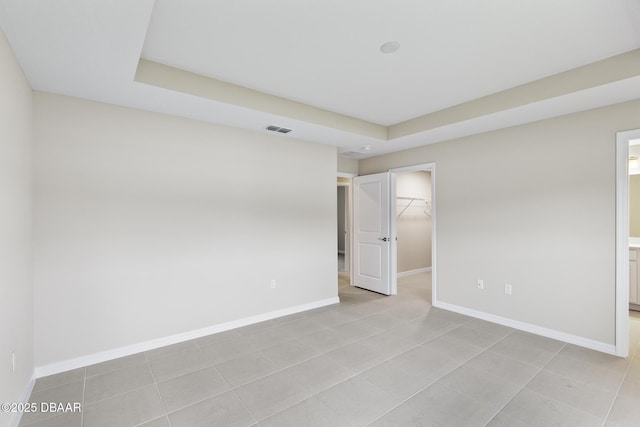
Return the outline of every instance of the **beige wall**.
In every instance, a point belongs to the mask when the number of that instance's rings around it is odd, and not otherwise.
[[[0,30],[0,305],[0,402],[19,402],[27,388],[33,372],[33,290],[31,270],[31,193],[32,189],[31,164],[32,91],[21,70],[2,31]],[[0,425],[8,425],[14,414],[0,411]],[[11,370],[11,353],[15,351],[16,357],[16,371]]]
[[[357,175],[358,173],[358,161],[354,159],[351,159],[337,156],[337,170],[338,172],[354,174]]]
[[[409,207],[397,218],[397,269],[398,273],[431,267],[431,221],[430,210],[424,199],[431,200],[431,185],[430,172],[422,171],[406,173],[398,174],[396,178],[396,195],[402,197],[413,197],[423,199],[413,201]],[[410,200],[398,199],[395,204],[398,215],[409,204]]]
[[[35,92],[35,293],[36,365],[50,364],[261,314],[337,297],[336,222],[336,156],[334,147],[76,99]],[[270,279],[277,279],[277,289],[270,289]]]
[[[614,344],[615,334],[615,135],[617,131],[640,128],[640,100],[468,137],[360,161],[359,174],[368,174],[410,165],[436,162],[437,295],[439,301],[566,333],[605,344]],[[513,296],[504,295],[504,283],[513,285]],[[485,291],[476,290],[475,281],[484,278]]]

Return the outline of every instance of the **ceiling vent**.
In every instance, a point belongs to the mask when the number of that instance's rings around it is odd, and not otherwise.
[[[346,151],[338,154],[343,157],[354,158],[362,157],[366,154],[360,152],[354,151]]]
[[[286,134],[287,133],[291,132],[292,130],[287,128],[271,125],[266,128],[267,130],[277,132]]]

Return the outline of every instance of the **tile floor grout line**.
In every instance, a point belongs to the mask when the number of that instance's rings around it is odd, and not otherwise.
[[[93,378],[102,375],[112,374],[114,372],[136,366],[140,366],[144,364],[147,364],[153,380],[155,385],[156,383],[155,374],[154,376],[153,370],[145,352],[142,352],[145,358],[145,362],[137,363],[137,364],[114,370],[103,373],[102,374],[92,375],[87,378],[85,373],[85,383],[88,378]],[[90,405],[94,405],[100,402],[120,396],[124,394],[139,390],[146,387],[152,385],[149,383],[124,391],[105,397],[89,402]],[[83,407],[84,405],[84,391],[83,389]],[[174,378],[170,378],[169,380]],[[85,371],[86,373],[86,366]]]
[[[306,362],[313,359],[321,356],[325,356],[328,352],[323,352],[321,353],[309,358],[289,366],[283,367],[278,366],[278,370],[271,371],[252,380],[248,382],[240,384],[236,386],[232,386],[227,379],[221,374],[217,368],[217,365],[228,362],[236,359],[231,359],[199,369],[194,370],[175,377],[168,378],[166,381],[175,380],[173,379],[179,378],[184,375],[186,375],[206,369],[214,368],[229,387],[229,390],[227,390],[194,402],[166,413],[173,413],[186,408],[202,402],[214,397],[218,396],[222,394],[253,383],[274,374],[285,371],[285,370]],[[246,356],[252,354],[260,352],[263,356],[275,364],[271,358],[260,350],[257,350],[252,352],[238,356],[238,358]],[[352,373],[352,375],[346,379],[349,379],[359,374],[357,373]],[[243,405],[248,412],[253,416],[246,406],[245,406],[243,402]],[[341,346],[329,351],[333,351],[343,347],[345,347]],[[344,345],[349,345],[354,343],[358,341],[355,341]],[[241,400],[234,391],[235,396],[241,401]],[[101,400],[103,400],[116,396],[114,395]],[[136,389],[128,391],[134,391],[140,388],[136,388]],[[314,396],[316,394],[312,394],[310,397]],[[284,410],[289,408],[290,406],[283,409]],[[117,395],[127,393],[124,392]],[[175,354],[180,352],[176,352]]]
[[[503,337],[495,343],[488,347],[484,349],[479,353],[461,362],[461,363],[450,370],[424,387],[412,394],[407,398],[391,408],[372,421],[369,425],[375,422],[408,401],[415,396],[428,388],[444,377],[462,366],[466,364],[471,360],[488,351],[489,349],[515,332],[515,329],[508,334]],[[467,323],[466,321],[465,323],[459,325],[459,326],[420,344],[406,351],[409,351],[421,345],[431,341],[440,337],[447,333],[457,329]]]
[[[221,395],[229,392],[233,390],[233,388],[219,371],[213,366],[212,366],[201,369],[201,370],[208,369],[214,369],[227,385],[229,388],[201,399],[188,404],[177,408],[170,411],[167,410],[165,415],[167,416],[174,413],[189,407],[203,402],[210,399]],[[187,375],[198,371],[200,370],[184,374]],[[180,378],[176,377],[174,378]]]
[[[193,402],[183,406],[181,406],[173,410],[166,413],[165,415],[167,416],[195,405],[199,404],[208,400],[219,396],[226,393],[233,391],[233,388],[229,388],[229,389],[216,393]]]
[[[82,404],[81,409],[82,407],[81,414],[80,427],[84,427],[84,421],[85,401],[86,388],[87,376],[87,370],[85,366],[84,370],[83,385],[82,400]]]
[[[411,347],[400,353],[383,360],[362,371],[354,372],[349,368],[336,361],[339,365],[351,372],[350,376],[335,384],[319,392],[313,393],[307,398],[292,404],[271,415],[271,417],[294,406],[305,400],[312,398],[321,393],[347,381],[370,369],[372,369],[398,356],[414,349],[426,343],[445,335],[450,332],[457,329],[467,323],[468,321],[458,325],[454,328],[445,331],[440,334],[433,337],[428,340],[421,342],[412,347]],[[260,380],[270,375],[285,371],[285,370],[303,363],[314,358],[327,355],[327,353],[341,348],[381,334],[394,328],[391,328],[369,336],[364,337],[345,345],[321,354],[288,367],[273,371],[249,382],[232,388],[233,391],[236,388],[242,387]],[[265,357],[274,363],[273,360],[263,353]],[[326,356],[332,360],[330,356]],[[410,323],[410,321],[404,323]]]
[[[143,424],[146,424],[153,421],[158,420],[162,418],[167,418],[167,420],[169,423],[169,425],[171,425],[166,414],[159,416],[142,422],[137,424],[135,424],[131,427],[140,427],[145,425]]]
[[[593,385],[582,380],[575,379],[568,376],[562,373],[554,371],[548,371],[549,374],[574,382],[599,391],[605,393],[617,393],[617,392],[625,377],[629,367],[624,369],[625,373],[620,382],[616,387],[616,391],[610,391],[604,388],[601,388],[595,385]],[[566,357],[578,362],[587,363],[585,364],[594,365],[592,363],[582,360],[571,358],[567,356],[561,356]],[[616,372],[612,370],[608,370],[614,373]]]
[[[550,400],[561,404],[570,408],[575,411],[594,418],[600,418],[595,415],[588,412],[580,408],[577,408],[568,403],[566,403],[557,399],[550,397],[546,395],[541,392],[534,390],[528,390],[529,392]],[[605,418],[602,425],[606,424],[606,418]],[[521,421],[523,420],[518,420]]]
[[[484,351],[468,359],[461,361],[460,364],[455,366],[437,378],[435,378],[429,383],[415,392],[405,399],[386,411],[378,417],[371,421],[372,422],[366,425],[370,425],[380,419],[400,406],[407,402],[415,396],[432,386],[446,376],[464,365],[470,360],[471,360],[484,352]]]
[[[632,358],[629,362],[624,375],[620,381],[620,383],[619,383],[613,399],[610,405],[605,417],[602,425],[604,426],[606,423],[620,394],[620,392],[624,383],[624,382],[628,375],[630,370],[633,363],[634,358]]]
[[[169,427],[171,427],[171,422],[168,416],[168,413],[167,408],[161,393],[159,389],[158,382],[152,368],[147,354],[145,353],[144,352],[144,356],[150,372],[152,377],[156,392],[157,393],[160,400],[161,405],[164,410],[164,416],[166,417],[169,424]],[[152,420],[148,420],[144,422],[147,422]],[[161,417],[156,417],[159,418]]]
[[[620,380],[611,403],[602,423],[603,427],[606,423],[612,409],[618,397],[619,393],[631,367],[632,359],[625,369],[625,373]],[[596,389],[603,392],[608,392],[607,390],[596,387],[584,382],[566,376],[562,374],[551,371],[548,371],[552,374],[571,381],[586,385],[588,387]],[[587,412],[582,409],[573,407],[573,406],[565,403],[565,404],[578,411],[591,416],[596,416]],[[562,356],[573,360],[588,364],[593,364],[593,363],[575,358],[570,356]],[[552,398],[534,390],[530,391],[544,397],[557,401],[557,399]],[[541,369],[544,370],[549,363],[558,356],[561,351],[560,351]],[[565,348],[570,344],[565,343],[561,350]],[[603,368],[608,370],[608,368]],[[611,370],[609,371],[616,372]]]
[[[305,362],[321,356],[325,356],[329,353],[336,350],[382,334],[393,330],[395,327],[390,328],[377,331],[374,334],[358,338],[353,341],[321,353],[292,365],[280,368],[244,384],[241,384],[235,387],[231,386],[223,375],[221,375],[217,369],[215,364],[208,365],[200,369],[198,369],[167,379],[167,381],[205,369],[210,368],[214,368],[222,377],[230,388],[228,391],[234,391],[235,396],[239,398],[234,390],[237,388],[242,387],[264,378],[268,376],[285,370]],[[456,325],[453,328],[441,331],[442,332],[430,338],[406,349],[399,353],[391,355],[368,368],[362,371],[354,372],[349,368],[343,365],[340,365],[352,373],[350,376],[322,391],[326,390],[342,383],[359,375],[366,370],[373,368],[413,349],[447,334],[459,328],[468,323],[474,319],[470,319],[462,323]],[[196,347],[178,351],[152,359],[149,359],[147,352],[142,352],[145,358],[145,362],[149,367],[156,389],[161,400],[161,403],[165,411],[165,415],[168,419],[168,412],[158,388],[158,383],[152,368],[151,367],[151,361],[173,356],[182,353],[198,348],[198,350],[203,348],[196,342]],[[91,402],[93,404],[125,394],[148,386],[149,384],[119,393]],[[213,396],[210,396],[197,402],[187,405],[172,412],[172,413],[208,399],[223,394],[219,393]],[[83,404],[87,377],[86,367],[84,367],[83,386]],[[343,325],[371,317],[372,315],[366,315],[341,324]],[[263,353],[262,349],[239,356],[239,357],[258,352],[262,353],[262,355],[274,363],[270,357]],[[108,374],[128,367],[115,369],[99,374],[94,375],[90,377]],[[417,320],[415,318],[401,322],[405,325]],[[295,340],[299,340],[300,337],[295,337],[285,342],[289,342]],[[307,399],[321,393],[319,392],[315,393],[312,393]],[[301,402],[297,402],[282,410],[285,410]],[[253,416],[245,405],[245,409]],[[330,331],[333,327],[331,328],[325,328]],[[291,322],[295,322],[294,318]],[[228,362],[228,360],[220,363]],[[142,365],[142,363],[138,363],[138,365]],[[278,324],[273,327],[279,326]],[[400,325],[395,326],[399,327]]]
[[[46,388],[36,391],[32,391],[30,397],[41,393],[50,391],[54,389],[59,388],[83,381],[84,381],[84,377],[83,375],[83,379],[79,379],[74,381],[66,382],[54,386],[50,386]],[[70,371],[65,371],[60,373],[51,375],[53,376],[67,373]],[[80,367],[73,370],[80,369],[85,369],[85,367]],[[35,379],[36,381],[43,378],[47,378],[48,377],[43,377],[41,378],[37,378]]]
[[[457,319],[447,327],[454,326],[450,329],[438,330],[437,335],[431,336],[425,340],[420,337],[419,342],[415,342],[410,338],[405,341],[406,337],[401,336],[399,345],[394,339],[382,337],[379,339],[371,339],[387,333],[392,337],[396,334],[392,331],[407,328],[407,336],[412,337],[416,335],[419,336],[424,332],[430,333],[430,330],[423,330],[422,326],[429,328],[428,324],[424,322],[427,316],[420,316],[418,317],[409,319],[398,317],[401,321],[393,327],[382,329],[375,326],[376,321],[378,325],[382,319],[378,319],[368,328],[370,333],[373,328],[377,330],[371,335],[365,336],[361,336],[349,342],[334,348],[319,350],[301,339],[321,331],[316,331],[294,336],[282,343],[274,344],[273,346],[255,349],[245,354],[235,357],[235,359],[254,353],[258,353],[267,360],[271,361],[275,366],[276,370],[270,372],[244,384],[233,387],[229,384],[228,380],[221,375],[216,366],[208,361],[209,365],[199,367],[196,369],[168,379],[165,381],[173,380],[200,371],[207,369],[212,368],[217,372],[226,384],[229,389],[189,404],[173,411],[171,413],[190,407],[224,393],[232,391],[234,395],[240,402],[242,406],[256,424],[256,426],[260,424],[257,419],[244,403],[236,391],[241,387],[254,383],[271,375],[285,371],[293,367],[297,366],[314,359],[323,356],[327,357],[339,366],[346,369],[345,373],[349,375],[336,383],[319,391],[313,391],[313,387],[308,389],[304,386],[305,382],[294,381],[296,385],[304,389],[309,395],[268,416],[263,419],[264,420],[286,411],[292,407],[317,396],[325,391],[337,386],[356,377],[360,378],[368,384],[373,384],[369,380],[365,379],[363,373],[380,366],[415,349],[425,345],[463,327],[471,325],[475,319],[466,317],[468,318]],[[531,376],[528,380],[525,375],[522,387],[517,387],[510,397],[507,393],[506,401],[489,419],[485,424],[489,423],[520,393],[534,381],[534,379],[540,376],[541,372],[551,372],[546,370],[553,361],[557,361],[560,355],[574,360],[586,363],[592,363],[585,360],[561,354],[565,349],[569,348],[569,344],[561,342],[562,346],[556,351],[547,353],[551,355],[551,359],[546,362],[541,366],[535,366],[530,363],[524,362],[516,358],[515,354],[509,355],[502,355],[502,357],[522,363],[535,368],[531,372]],[[483,354],[494,354],[501,355],[492,350],[496,345],[519,331],[513,329],[500,339],[499,334],[491,334],[499,340],[487,346],[479,347],[480,352],[456,364],[442,374],[436,376],[432,379],[426,379],[430,382],[407,398],[371,421],[367,421],[367,425],[375,422],[408,401],[417,394],[422,392],[452,373],[457,369],[468,364],[473,359]],[[310,356],[308,356],[292,364],[282,367],[277,365],[274,361],[278,358],[274,356],[269,356],[265,353],[265,349],[293,342],[296,340],[303,342],[305,346],[311,348],[320,353]],[[347,350],[337,355],[338,359],[331,358],[328,354],[335,351],[358,343],[367,342],[368,345],[370,340],[373,350],[377,349],[381,351],[375,351],[375,356],[380,355],[381,359],[376,361],[377,357],[371,358],[365,363],[360,365],[352,363],[352,358]],[[354,310],[360,310],[371,309],[375,306],[381,309],[374,314],[358,315],[359,317],[350,320],[336,325],[328,326],[324,325],[321,320],[311,319],[314,322],[324,326],[324,330],[339,331],[340,326],[368,319],[373,319],[373,317],[382,313],[386,315],[397,317],[390,311],[395,309],[390,304],[388,307],[377,303],[381,300],[369,300],[362,303],[361,309],[354,304]],[[603,426],[611,414],[616,402],[619,398],[625,379],[629,378],[629,373],[632,366],[632,362],[627,365],[615,391],[615,394],[603,421]],[[165,417],[170,426],[169,413],[159,390],[159,384],[152,369],[151,370],[152,377],[165,414],[143,422],[138,427],[150,421],[158,420]],[[531,390],[532,393],[564,404],[567,408],[567,414],[570,414],[569,409],[592,416],[594,415],[563,401],[547,397],[544,393],[549,390],[545,388],[540,391]],[[614,378],[622,374],[623,369],[608,369],[616,366],[614,363],[606,364],[604,359],[602,366],[595,362],[592,366],[605,368],[609,371],[616,374]],[[181,350],[161,356],[161,358],[173,356],[180,353],[195,349],[202,349],[204,348],[199,341],[194,341],[194,345],[193,349]],[[82,402],[84,407],[85,402],[87,383],[91,377],[87,375],[87,371],[85,366],[83,379]],[[239,335],[236,337],[229,337],[223,340],[207,343],[207,345],[211,345],[226,341],[227,339],[242,338],[250,338],[247,340],[250,344],[252,340],[251,335]],[[141,387],[95,401],[94,403],[100,402],[120,395],[140,389]],[[573,381],[572,379],[564,375],[568,372],[561,373],[552,372],[555,375]],[[289,323],[292,324],[300,320],[304,320],[305,316],[282,323],[285,324]],[[406,328],[413,322],[416,327],[415,331],[421,332],[412,336],[413,327]],[[150,368],[151,368],[151,361],[146,352],[142,352]],[[500,378],[496,373],[485,372],[488,376]],[[439,316],[436,325],[442,321],[446,321],[447,317],[441,318]],[[485,416],[491,415],[491,407],[488,407]],[[190,366],[189,364],[175,364],[179,367]],[[267,328],[274,328],[282,325],[275,324]],[[83,413],[81,416],[81,426],[84,425]],[[434,307],[430,306],[426,312],[429,313]],[[371,366],[366,366],[370,361],[374,361]],[[345,363],[339,363],[339,359],[344,359]],[[120,369],[115,369],[102,374],[113,372]],[[391,398],[394,395],[390,392],[390,400],[396,400]],[[332,308],[337,314],[341,311]],[[220,363],[230,362],[233,358]],[[592,387],[590,384],[585,382],[584,385]],[[351,369],[347,366],[355,366]],[[360,369],[365,365],[366,369]],[[583,381],[575,381],[579,384]],[[613,390],[607,393],[613,394]],[[262,327],[262,331],[267,330]],[[405,345],[409,345],[408,347],[404,348]],[[271,410],[276,409],[273,406]],[[260,330],[255,333],[259,334]],[[357,346],[353,350],[357,350]],[[321,385],[320,381],[317,385]]]
[[[249,414],[251,418],[255,423],[255,424],[259,424],[259,423],[253,412],[249,410],[249,409],[243,401],[238,395],[235,390],[223,375],[218,371],[220,375],[230,388],[230,390],[234,395],[248,414]]]
[[[80,427],[82,427],[84,420],[83,421],[84,411],[84,400],[86,385],[86,367],[78,368],[79,369],[83,369],[84,372],[82,381],[83,383],[82,400],[81,405],[80,416],[81,418],[80,423]],[[64,415],[64,411],[63,413],[44,418],[41,420],[37,420],[31,423],[24,425],[24,427],[28,427],[35,424],[40,423],[47,420],[50,420],[56,417]],[[63,387],[70,385],[71,384],[78,383],[81,381],[75,381],[63,384],[58,386],[46,388],[38,393],[52,390],[56,388]],[[23,427],[22,418],[18,426]],[[31,401],[31,395],[29,399]]]
[[[384,330],[375,334],[356,339],[356,340],[326,351],[322,351],[318,354],[306,359],[285,367],[278,366],[278,369],[256,378],[248,382],[231,388],[238,388],[247,385],[271,375],[299,365],[313,359],[323,356],[328,356],[332,361],[333,359],[329,356],[326,355],[329,353],[350,345],[355,344],[361,341],[381,334],[389,330]],[[273,363],[276,364],[270,357],[263,352],[264,349],[260,349],[238,357],[248,356],[247,355],[260,352],[262,355]],[[408,351],[427,342],[437,338],[457,328],[457,327],[439,335],[435,336],[429,340],[420,343],[406,350]],[[384,360],[383,361],[372,366],[369,369],[378,365],[394,357],[397,357],[397,355]],[[214,365],[214,367],[221,364],[235,359],[231,359]],[[348,370],[351,371],[351,369],[343,365],[339,365]],[[356,372],[351,376],[355,376],[362,372]],[[336,363],[340,363],[336,361]]]
[[[537,372],[512,395],[493,415],[484,425],[485,426],[503,410],[521,391],[525,389],[527,385],[528,385],[544,370],[546,366],[548,366],[551,361],[555,359],[560,352],[566,347],[567,343],[562,343],[562,345],[550,359],[542,366],[538,368]]]
[[[166,406],[164,406],[164,402],[162,401],[163,405],[165,408],[165,415],[170,424],[169,414],[171,414],[203,402],[210,399],[221,395],[225,393],[232,392],[241,404],[245,410],[258,425],[258,422],[253,414],[246,406],[242,400],[235,392],[234,388],[222,374],[218,370],[214,364],[212,365],[183,374],[185,375],[202,370],[212,368],[216,371],[227,385],[229,389],[197,401],[176,409],[170,412],[167,411]],[[165,380],[168,381],[177,378],[181,377],[182,375]],[[160,395],[161,401],[163,397]],[[157,382],[156,387],[157,389]],[[155,382],[155,376],[154,379]]]
[[[235,391],[238,388],[243,387],[256,382],[269,376],[278,373],[283,372],[288,369],[299,365],[308,361],[322,356],[326,356],[328,352],[324,352],[289,366],[285,367],[280,367],[276,370],[268,373],[243,384],[233,387],[221,373],[221,376],[229,386],[231,391],[233,391],[248,412],[253,416],[253,415],[244,404]],[[298,404],[303,401],[311,398],[320,393],[325,391],[359,375],[361,372],[352,372],[350,368],[344,366],[337,363],[341,366],[349,371],[351,375],[339,382],[318,392],[313,393],[306,389],[311,394],[306,398],[292,404],[267,417],[268,418],[288,409]],[[333,351],[360,341],[360,340],[355,341],[336,348],[329,351]],[[257,350],[265,357],[273,363],[276,364],[271,358],[260,350]],[[208,399],[208,398],[195,403],[189,404],[185,408]],[[387,359],[384,361],[371,367],[372,368],[386,361]],[[259,422],[254,416],[254,420],[259,424]],[[364,339],[371,337],[371,336],[361,338]],[[285,373],[288,377],[293,380],[289,375]]]
[[[85,377],[85,382],[90,379],[92,379],[98,377],[109,375],[113,375],[114,373],[128,369],[137,368],[143,365],[147,365],[151,371],[151,366],[149,365],[151,364],[146,361],[127,366],[102,373],[88,376]],[[118,393],[121,394],[126,393],[124,392],[122,393]]]

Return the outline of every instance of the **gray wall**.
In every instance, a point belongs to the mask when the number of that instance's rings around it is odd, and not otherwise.
[[[496,315],[611,345],[615,343],[615,139],[617,131],[640,128],[640,101],[635,101],[472,136],[360,161],[359,174],[370,174],[398,167],[436,162],[437,295],[441,302]],[[504,283],[513,284],[513,296],[504,295]],[[484,278],[485,291],[476,290],[475,281]]]
[[[32,92],[7,42],[4,33],[0,30],[0,305],[0,402],[19,402],[28,385],[33,372],[33,289],[31,269],[32,250],[31,245],[31,197],[32,193],[31,160]],[[8,425],[14,414],[0,411],[0,425]],[[11,370],[11,354],[14,350],[16,355],[16,372]]]
[[[36,364],[42,366],[279,310],[337,297],[336,220],[336,153],[334,147],[76,99],[35,92],[35,308]],[[270,288],[270,279],[277,279],[277,289]]]

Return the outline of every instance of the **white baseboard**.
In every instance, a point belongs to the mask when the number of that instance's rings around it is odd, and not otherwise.
[[[432,271],[432,267],[426,267],[424,268],[416,269],[402,272],[398,272],[397,274],[397,278],[410,276]]]
[[[616,346],[555,330],[550,329],[527,323],[459,306],[439,301],[434,301],[433,306],[439,308],[470,316],[476,318],[499,324],[523,331],[528,332],[583,347],[612,355],[616,355]]]
[[[25,404],[28,403],[30,397],[35,384],[35,376],[32,377],[27,384],[20,398],[19,403]],[[9,423],[9,427],[18,427],[23,413],[19,411],[13,414],[13,416]]]
[[[335,297],[270,312],[187,332],[147,341],[114,349],[36,367],[34,371],[34,378],[39,378],[99,363],[166,346],[245,326],[317,308],[339,303],[339,298]]]

